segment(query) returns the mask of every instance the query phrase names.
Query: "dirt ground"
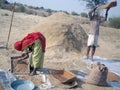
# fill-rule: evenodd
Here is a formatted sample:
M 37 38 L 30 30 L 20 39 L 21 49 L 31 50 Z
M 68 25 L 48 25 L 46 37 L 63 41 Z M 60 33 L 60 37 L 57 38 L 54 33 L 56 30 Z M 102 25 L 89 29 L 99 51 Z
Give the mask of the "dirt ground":
M 21 13 L 15 13 L 14 19 L 13 20 L 13 24 L 8 45 L 8 49 L 2 48 L 0 48 L 0 69 L 8 70 L 10 67 L 10 57 L 12 56 L 19 55 L 22 53 L 20 52 L 16 52 L 18 51 L 14 50 L 13 45 L 16 40 L 19 40 L 25 35 L 33 30 L 34 29 L 30 29 L 34 26 L 38 23 L 39 23 L 45 20 L 47 18 L 36 16 L 23 14 Z M 44 68 L 53 69 L 58 69 L 73 70 L 77 70 L 77 71 L 86 69 L 86 65 L 83 61 L 82 63 L 80 58 L 85 55 L 86 49 L 82 49 L 82 52 L 80 53 L 72 52 L 64 53 L 64 52 L 57 55 L 54 54 L 57 53 L 53 50 L 52 52 L 53 47 L 54 49 L 54 44 L 53 46 L 48 45 L 46 51 L 44 63 Z M 116 60 L 120 60 L 119 52 L 120 50 L 120 40 L 119 42 L 120 31 L 119 29 L 115 29 L 106 27 L 101 27 L 100 38 L 100 46 L 97 50 L 96 55 L 107 58 Z M 6 46 L 7 37 L 8 37 L 9 28 L 11 17 L 12 12 L 5 10 L 0 10 L 0 46 Z M 118 90 L 112 87 L 101 87 L 93 85 L 86 84 L 81 82 L 79 85 L 80 86 L 72 89 L 73 90 Z M 62 84 L 58 85 L 54 88 L 49 89 L 52 90 L 67 90 L 67 89 L 60 85 Z M 81 25 L 87 33 L 89 29 L 89 25 L 87 24 L 81 24 Z M 79 19 L 81 18 L 79 17 L 73 17 Z M 46 25 L 43 29 L 47 28 L 47 26 Z M 60 50 L 56 51 L 59 52 L 63 52 Z M 50 55 L 54 55 L 52 56 L 50 58 Z M 8 14 L 8 16 L 4 15 L 7 14 Z M 64 20 L 66 21 L 65 17 Z M 50 42 L 49 39 L 48 41 Z M 50 22 L 49 20 L 48 22 Z M 40 30 L 41 32 L 41 29 Z M 57 38 L 57 35 L 56 36 Z

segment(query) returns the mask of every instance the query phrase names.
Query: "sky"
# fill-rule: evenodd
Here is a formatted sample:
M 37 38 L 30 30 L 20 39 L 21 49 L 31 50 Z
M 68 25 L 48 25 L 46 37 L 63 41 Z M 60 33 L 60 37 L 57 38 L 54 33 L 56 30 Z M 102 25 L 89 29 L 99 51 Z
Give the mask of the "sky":
M 7 0 L 12 3 L 17 2 L 15 3 L 20 3 L 33 6 L 40 7 L 44 7 L 45 9 L 60 10 L 70 12 L 68 13 L 75 12 L 79 14 L 82 12 L 86 12 L 87 14 L 89 10 L 86 8 L 86 3 L 81 0 Z M 113 17 L 120 16 L 120 10 L 119 12 L 120 8 L 120 0 L 117 0 L 117 7 L 111 8 L 109 11 L 109 17 Z M 114 0 L 109 0 L 109 2 L 112 1 Z

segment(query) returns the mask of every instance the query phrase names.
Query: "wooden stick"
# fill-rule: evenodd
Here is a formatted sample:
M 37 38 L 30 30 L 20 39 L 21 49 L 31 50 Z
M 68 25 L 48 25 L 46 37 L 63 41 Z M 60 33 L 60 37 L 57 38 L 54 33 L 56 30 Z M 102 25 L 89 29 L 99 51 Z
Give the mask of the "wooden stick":
M 12 16 L 10 26 L 8 36 L 6 45 L 6 49 L 8 49 L 8 44 L 10 36 L 12 25 L 14 15 L 15 7 L 15 2 L 14 4 L 12 14 Z

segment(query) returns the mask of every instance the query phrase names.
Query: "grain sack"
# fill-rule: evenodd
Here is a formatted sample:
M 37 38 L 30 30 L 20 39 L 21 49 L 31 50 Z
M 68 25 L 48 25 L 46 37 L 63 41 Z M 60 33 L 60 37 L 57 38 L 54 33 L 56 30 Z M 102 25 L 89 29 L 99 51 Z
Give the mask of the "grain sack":
M 106 82 L 107 79 L 108 69 L 105 65 L 100 63 L 101 62 L 97 62 L 97 63 L 91 65 L 91 69 L 90 73 L 87 77 L 86 79 L 86 83 L 92 84 L 100 86 L 107 86 L 107 80 Z

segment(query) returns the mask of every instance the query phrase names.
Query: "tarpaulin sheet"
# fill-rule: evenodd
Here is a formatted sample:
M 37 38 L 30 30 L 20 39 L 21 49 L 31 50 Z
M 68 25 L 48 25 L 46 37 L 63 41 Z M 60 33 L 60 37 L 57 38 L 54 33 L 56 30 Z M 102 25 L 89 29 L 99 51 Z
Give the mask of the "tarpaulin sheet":
M 1 70 L 0 71 L 0 82 L 1 82 L 4 89 L 5 90 L 10 90 L 11 86 L 10 86 L 12 82 L 16 80 L 15 76 L 11 73 L 9 71 Z

